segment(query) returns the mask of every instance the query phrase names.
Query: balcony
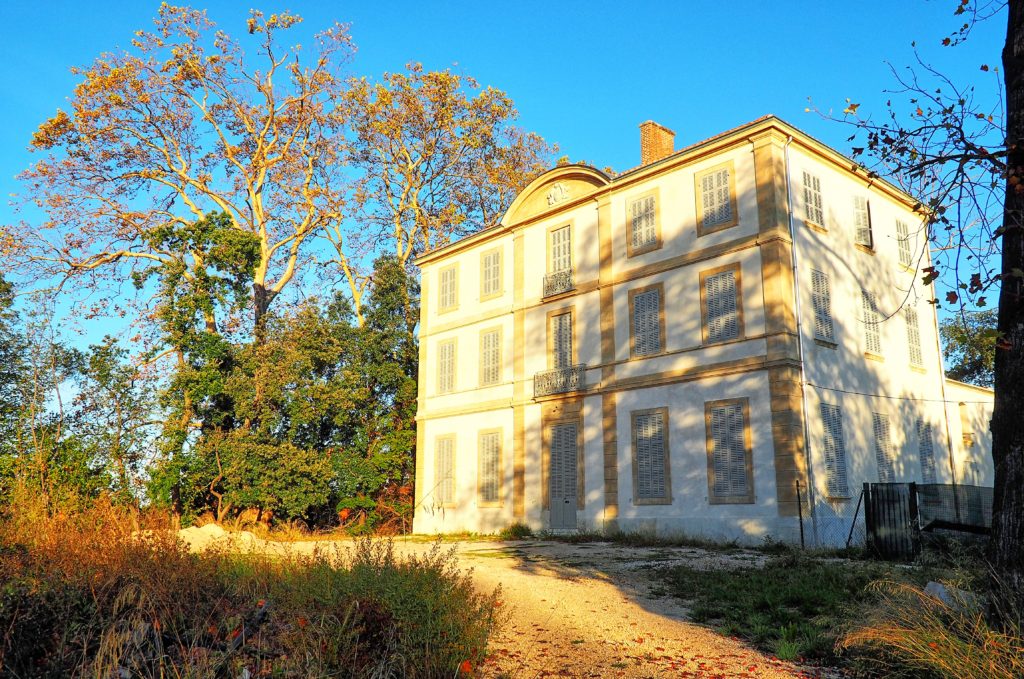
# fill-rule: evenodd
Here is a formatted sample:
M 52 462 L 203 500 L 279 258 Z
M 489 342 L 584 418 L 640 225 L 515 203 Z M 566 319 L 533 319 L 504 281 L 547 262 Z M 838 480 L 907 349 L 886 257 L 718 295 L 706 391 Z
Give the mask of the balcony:
M 580 391 L 585 388 L 585 371 L 587 367 L 583 364 L 558 368 L 537 373 L 534 378 L 534 397 L 562 393 Z
M 543 297 L 548 297 L 574 290 L 574 278 L 572 269 L 567 269 L 561 271 L 545 274 L 543 284 Z

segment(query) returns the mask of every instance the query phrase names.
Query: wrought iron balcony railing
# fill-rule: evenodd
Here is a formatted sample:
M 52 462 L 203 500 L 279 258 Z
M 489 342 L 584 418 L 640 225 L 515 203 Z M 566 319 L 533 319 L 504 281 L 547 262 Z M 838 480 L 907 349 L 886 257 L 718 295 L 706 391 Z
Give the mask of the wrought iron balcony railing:
M 534 397 L 552 394 L 580 391 L 585 388 L 585 365 L 581 364 L 562 368 L 558 368 L 537 373 L 534 378 Z
M 572 269 L 567 269 L 561 271 L 545 274 L 543 285 L 543 296 L 547 297 L 570 291 L 574 289 L 574 278 Z

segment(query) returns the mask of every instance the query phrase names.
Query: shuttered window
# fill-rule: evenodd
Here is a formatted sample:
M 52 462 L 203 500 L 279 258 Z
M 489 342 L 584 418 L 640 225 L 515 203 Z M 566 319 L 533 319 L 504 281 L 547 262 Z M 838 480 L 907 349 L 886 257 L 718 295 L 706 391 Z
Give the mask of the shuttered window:
M 899 260 L 901 265 L 908 267 L 912 265 L 912 255 L 910 246 L 909 231 L 908 225 L 904 221 L 896 220 L 897 239 L 899 252 Z
M 803 173 L 803 191 L 805 219 L 821 226 L 824 226 L 823 206 L 821 193 L 820 178 L 805 171 Z
M 923 366 L 923 359 L 919 323 L 917 310 L 908 305 L 904 307 L 903 313 L 906 323 L 908 350 L 911 364 L 915 366 Z
M 480 342 L 481 361 L 480 366 L 480 383 L 482 387 L 499 383 L 500 379 L 501 339 L 501 333 L 499 329 L 482 332 Z
M 890 425 L 888 415 L 872 413 L 875 454 L 878 471 L 879 481 L 883 483 L 892 483 L 895 479 L 894 464 L 892 446 L 890 435 Z
M 879 326 L 880 320 L 880 315 L 877 306 L 875 294 L 862 289 L 862 310 L 865 339 L 865 348 L 868 353 L 881 354 L 881 347 Z
M 661 410 L 633 412 L 633 429 L 635 477 L 636 487 L 633 495 L 637 501 L 664 501 L 670 499 L 667 475 L 668 462 L 667 457 L 666 412 Z
M 438 392 L 443 394 L 451 392 L 455 390 L 456 348 L 456 340 L 452 339 L 438 343 Z
M 457 305 L 457 269 L 453 266 L 441 270 L 439 276 L 439 310 L 444 311 L 452 309 Z
M 499 294 L 501 290 L 501 250 L 495 250 L 483 254 L 481 264 L 481 297 L 491 297 Z
M 449 505 L 454 503 L 455 493 L 454 475 L 455 461 L 455 441 L 454 436 L 445 436 L 436 438 L 435 451 L 435 496 L 439 504 Z
M 824 456 L 825 460 L 827 489 L 829 497 L 849 497 L 849 493 L 845 447 L 842 419 L 842 412 L 839 406 L 821 403 L 820 410 L 823 426 Z
M 661 295 L 660 288 L 656 288 L 637 293 L 632 296 L 633 308 L 633 350 L 635 355 L 642 356 L 660 353 L 662 345 L 660 315 L 661 311 Z
M 646 196 L 630 202 L 631 243 L 633 250 L 647 248 L 657 245 L 656 204 L 654 196 Z
M 831 301 L 829 277 L 821 271 L 812 270 L 812 305 L 814 313 L 814 334 L 816 338 L 830 342 L 834 342 L 834 329 L 831 311 Z
M 569 226 L 565 226 L 551 231 L 550 236 L 551 242 L 550 246 L 551 268 L 551 272 L 558 272 L 571 270 L 572 266 L 571 247 L 571 230 Z
M 728 168 L 720 168 L 702 176 L 700 182 L 702 209 L 702 227 L 707 228 L 729 223 L 734 219 L 730 188 L 730 172 Z
M 866 198 L 862 196 L 854 196 L 854 211 L 855 243 L 871 248 L 873 245 L 873 240 L 871 226 L 869 204 Z
M 752 481 L 749 477 L 749 452 L 746 442 L 744 402 L 724 402 L 720 404 L 709 404 L 707 411 L 708 445 L 711 499 L 720 501 L 747 502 L 752 501 Z
M 577 460 L 578 448 L 576 423 L 553 424 L 550 431 L 550 489 L 552 498 L 575 498 L 577 493 Z
M 572 314 L 567 312 L 551 317 L 550 324 L 552 359 L 552 368 L 567 368 L 573 364 L 573 351 Z
M 918 437 L 920 462 L 922 470 L 922 478 L 925 483 L 937 483 L 937 478 L 932 436 L 932 428 L 931 424 L 925 421 L 924 418 L 918 417 L 916 424 L 916 429 Z
M 740 335 L 739 312 L 737 296 L 736 270 L 728 270 L 705 277 L 704 286 L 706 313 L 705 325 L 707 342 L 718 342 L 736 338 Z
M 501 483 L 500 465 L 501 461 L 501 436 L 499 431 L 481 432 L 479 439 L 479 475 L 478 482 L 480 502 L 485 503 L 496 503 L 500 501 Z

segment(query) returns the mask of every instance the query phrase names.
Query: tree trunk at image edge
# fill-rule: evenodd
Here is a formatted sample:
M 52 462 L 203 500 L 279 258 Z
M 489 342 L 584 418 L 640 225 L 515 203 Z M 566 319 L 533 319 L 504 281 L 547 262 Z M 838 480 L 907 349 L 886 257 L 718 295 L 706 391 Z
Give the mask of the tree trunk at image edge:
M 1024 402 L 1024 261 L 1024 230 L 1021 225 L 1024 214 L 1024 0 L 1011 0 L 1009 4 L 1007 36 L 1002 56 L 1007 102 L 1006 134 L 1007 156 L 1006 192 L 1002 236 L 1001 288 L 999 298 L 998 328 L 1001 336 L 995 359 L 995 403 L 991 425 L 995 474 L 992 533 L 990 554 L 993 570 L 993 615 L 1003 625 L 1020 624 L 1024 618 L 1024 418 L 1021 413 Z

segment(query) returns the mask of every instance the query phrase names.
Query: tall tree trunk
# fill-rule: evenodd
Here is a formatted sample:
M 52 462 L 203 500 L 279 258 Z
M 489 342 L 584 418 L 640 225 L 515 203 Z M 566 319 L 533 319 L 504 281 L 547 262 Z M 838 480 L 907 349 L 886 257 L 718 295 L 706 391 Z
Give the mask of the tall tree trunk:
M 990 546 L 990 557 L 993 568 L 993 615 L 1004 626 L 1024 623 L 1024 419 L 1021 414 L 1024 403 L 1024 276 L 1024 225 L 1021 220 L 1024 215 L 1024 0 L 1010 0 L 1009 5 L 1007 35 L 1002 57 L 1006 90 L 1007 113 L 1006 124 L 1007 164 L 1006 191 L 1002 232 L 1001 286 L 999 300 L 998 326 L 1001 336 L 995 359 L 995 404 L 991 425 L 995 474 L 992 536 Z
M 256 282 L 253 284 L 254 298 L 254 338 L 256 346 L 261 346 L 265 343 L 266 337 L 266 316 L 271 303 L 275 297 L 275 293 L 267 288 L 263 283 Z

